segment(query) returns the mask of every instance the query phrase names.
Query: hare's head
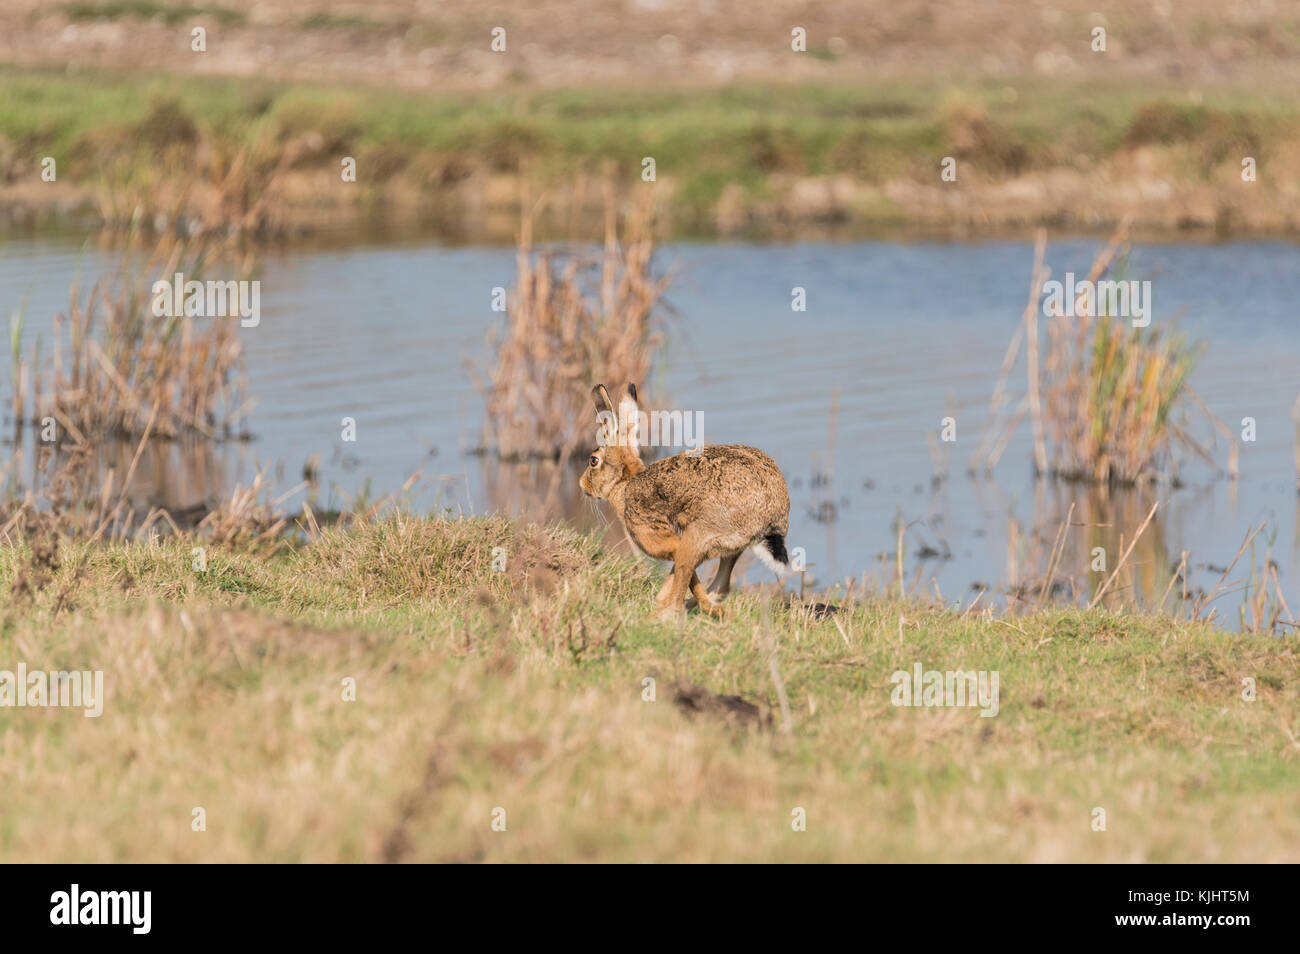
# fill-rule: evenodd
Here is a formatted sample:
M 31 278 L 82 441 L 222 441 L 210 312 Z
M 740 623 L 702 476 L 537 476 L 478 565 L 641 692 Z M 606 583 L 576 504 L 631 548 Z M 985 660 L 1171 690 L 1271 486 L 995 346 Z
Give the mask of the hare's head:
M 598 384 L 592 392 L 597 411 L 598 429 L 597 447 L 592 451 L 580 480 L 581 489 L 589 495 L 606 499 L 615 488 L 644 469 L 638 451 L 638 412 L 636 387 L 630 383 L 616 410 L 605 387 Z

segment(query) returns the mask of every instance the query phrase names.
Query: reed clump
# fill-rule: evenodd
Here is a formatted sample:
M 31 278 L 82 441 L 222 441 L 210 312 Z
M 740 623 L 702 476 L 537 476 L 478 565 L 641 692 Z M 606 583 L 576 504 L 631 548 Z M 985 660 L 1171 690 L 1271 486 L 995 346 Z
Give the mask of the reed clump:
M 9 453 L 0 473 L 5 486 L 0 506 L 0 536 L 32 537 L 51 518 L 64 538 L 125 538 L 193 525 L 213 510 L 215 492 L 225 481 L 216 450 L 227 441 L 247 439 L 248 396 L 238 318 L 155 314 L 151 279 L 171 280 L 180 271 L 188 281 L 227 266 L 228 245 L 212 237 L 181 238 L 166 232 L 141 256 L 130 241 L 119 268 L 93 283 L 86 294 L 73 285 L 67 310 L 56 315 L 46 341 L 39 336 L 25 354 L 22 347 L 24 315 L 15 316 L 10 329 Z M 263 511 L 246 506 L 224 523 L 244 525 L 247 538 L 258 538 L 272 523 Z M 203 467 L 182 477 L 168 469 L 177 457 Z
M 76 284 L 71 288 L 68 309 L 54 318 L 52 347 L 47 364 L 37 343 L 28 360 L 17 356 L 18 328 L 13 333 L 12 409 L 19 439 L 25 424 L 37 429 L 42 443 L 59 445 L 119 439 L 175 440 L 188 437 L 211 442 L 246 437 L 247 389 L 237 320 L 221 317 L 198 319 L 174 314 L 154 315 L 149 279 L 184 273 L 187 279 L 201 277 L 214 261 L 206 242 L 163 235 L 142 270 L 132 269 L 129 256 L 119 273 L 97 280 L 84 297 Z
M 1027 417 L 1032 422 L 1035 471 L 1041 475 L 1107 486 L 1133 486 L 1176 477 L 1176 452 L 1190 450 L 1210 464 L 1214 459 L 1188 429 L 1186 411 L 1194 405 L 1216 431 L 1232 440 L 1231 434 L 1195 394 L 1187 380 L 1203 348 L 1176 330 L 1154 325 L 1135 327 L 1128 317 L 1107 312 L 1108 297 L 1084 294 L 1110 273 L 1127 238 L 1127 222 L 1096 256 L 1071 310 L 1042 305 L 1048 271 L 1043 264 L 1045 234 L 1038 235 L 1028 303 L 1004 358 L 1001 373 L 993 393 L 983 436 L 971 460 L 972 470 L 992 471 L 1014 432 Z M 1007 386 L 1023 341 L 1026 352 L 1027 391 L 1014 407 Z M 1234 441 L 1228 469 L 1235 475 L 1236 448 Z M 1045 343 L 1040 334 L 1040 322 L 1046 321 Z
M 631 203 L 620 226 L 612 198 L 607 189 L 604 246 L 600 253 L 534 250 L 530 215 L 525 216 L 519 235 L 516 283 L 508 295 L 505 328 L 488 340 L 496 356 L 489 382 L 480 385 L 488 405 L 483 446 L 504 460 L 552 459 L 564 461 L 593 440 L 589 394 L 593 381 L 644 382 L 662 338 L 661 301 L 672 279 L 653 272 L 655 209 L 653 193 L 645 192 Z
M 1167 472 L 1175 443 L 1191 441 L 1174 416 L 1186 395 L 1185 384 L 1197 354 L 1182 334 L 1164 334 L 1159 328 L 1130 328 L 1127 320 L 1108 315 L 1084 316 L 1077 318 L 1072 329 L 1064 318 L 1050 322 L 1045 372 L 1044 409 L 1052 444 L 1051 472 L 1059 477 L 1108 484 L 1131 485 L 1150 481 Z

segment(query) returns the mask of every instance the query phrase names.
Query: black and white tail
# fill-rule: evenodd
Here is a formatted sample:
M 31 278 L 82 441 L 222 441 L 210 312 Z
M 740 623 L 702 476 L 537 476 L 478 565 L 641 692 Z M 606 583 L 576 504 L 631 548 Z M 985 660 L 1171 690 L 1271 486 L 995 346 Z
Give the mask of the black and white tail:
M 751 547 L 752 551 L 759 560 L 780 577 L 788 575 L 791 571 L 783 534 L 775 530 L 770 530 L 762 538 Z

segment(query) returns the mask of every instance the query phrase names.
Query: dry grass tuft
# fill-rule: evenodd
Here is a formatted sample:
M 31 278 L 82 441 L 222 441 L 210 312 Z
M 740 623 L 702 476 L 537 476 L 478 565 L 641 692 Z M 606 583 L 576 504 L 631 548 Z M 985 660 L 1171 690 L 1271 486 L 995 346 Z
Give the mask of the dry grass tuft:
M 289 521 L 278 510 L 275 502 L 266 498 L 267 485 L 263 475 L 259 472 L 249 487 L 237 487 L 221 505 L 208 513 L 198 525 L 198 532 L 218 546 L 253 549 L 276 548 L 284 542 L 282 538 Z
M 600 557 L 592 541 L 572 530 L 558 525 L 537 526 L 495 517 L 472 522 L 446 519 L 425 520 L 399 514 L 362 527 L 328 529 L 299 555 L 304 573 L 329 584 L 375 595 L 427 601 L 456 602 L 476 589 L 485 591 L 492 600 L 529 593 L 547 594 L 596 564 Z

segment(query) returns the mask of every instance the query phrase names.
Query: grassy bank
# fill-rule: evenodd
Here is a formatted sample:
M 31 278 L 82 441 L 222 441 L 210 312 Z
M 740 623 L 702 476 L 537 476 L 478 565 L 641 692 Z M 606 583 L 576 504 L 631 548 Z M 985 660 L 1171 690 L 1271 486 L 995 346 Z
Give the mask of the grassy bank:
M 309 547 L 259 553 L 207 545 L 199 572 L 194 539 L 107 545 L 65 542 L 55 555 L 18 542 L 0 545 L 0 586 L 9 599 L 0 631 L 0 668 L 103 669 L 107 699 L 99 719 L 68 710 L 0 709 L 6 809 L 0 822 L 0 858 L 6 861 L 907 860 L 1276 861 L 1300 858 L 1300 668 L 1290 639 L 1237 636 L 1172 619 L 1065 610 L 1001 619 L 879 600 L 847 605 L 829 621 L 783 605 L 762 589 L 737 593 L 727 621 L 691 616 L 682 629 L 645 622 L 662 571 L 559 528 L 540 530 L 497 519 L 459 522 L 398 518 L 327 533 Z M 971 709 L 893 707 L 890 673 L 924 668 L 998 670 L 1001 709 L 990 719 Z M 767 653 L 769 618 L 786 710 Z M 1092 831 L 1093 808 L 1106 809 L 1107 831 Z M 1242 679 L 1255 679 L 1257 701 L 1242 701 Z M 807 831 L 791 831 L 794 809 L 806 810 Z M 491 830 L 495 808 L 506 809 L 506 832 Z M 191 830 L 196 807 L 206 810 L 206 831 Z M 728 705 L 713 694 L 737 695 L 756 707 Z M 656 679 L 655 702 L 643 701 L 645 678 Z M 356 701 L 342 700 L 346 678 L 355 679 Z
M 1300 164 L 1300 96 L 1229 83 L 1198 86 L 1145 78 L 1023 80 L 891 78 L 875 82 L 750 83 L 736 86 L 537 88 L 430 94 L 357 87 L 108 71 L 71 74 L 30 67 L 5 67 L 0 74 L 0 193 L 15 218 L 81 205 L 110 220 L 184 210 L 206 215 L 202 192 L 222 186 L 236 169 L 244 206 L 266 193 L 268 219 L 289 228 L 368 216 L 407 217 L 457 228 L 493 231 L 493 212 L 504 238 L 516 227 L 520 184 L 548 191 L 561 221 L 600 210 L 595 179 L 607 174 L 628 190 L 640 186 L 643 157 L 653 157 L 675 231 L 733 232 L 792 229 L 821 223 L 999 226 L 1038 223 L 1101 227 L 1135 211 L 1137 228 L 1287 231 L 1300 226 L 1300 197 L 1294 184 Z M 40 160 L 49 155 L 58 160 L 58 182 L 42 183 Z M 357 183 L 343 183 L 339 164 L 345 155 L 357 158 Z M 943 157 L 957 159 L 957 182 L 939 181 Z M 1258 161 L 1258 182 L 1241 182 L 1241 159 Z

